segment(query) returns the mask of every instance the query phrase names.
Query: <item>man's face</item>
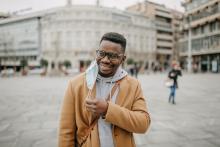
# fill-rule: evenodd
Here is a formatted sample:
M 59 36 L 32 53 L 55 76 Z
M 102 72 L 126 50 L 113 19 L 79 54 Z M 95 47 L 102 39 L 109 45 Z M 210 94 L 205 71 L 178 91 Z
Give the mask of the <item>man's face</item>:
M 121 63 L 123 63 L 126 57 L 127 56 L 124 56 L 123 50 L 120 44 L 105 40 L 104 40 L 100 43 L 100 47 L 96 52 L 96 58 L 99 69 L 99 74 L 104 77 L 108 77 L 113 76 L 116 72 Z

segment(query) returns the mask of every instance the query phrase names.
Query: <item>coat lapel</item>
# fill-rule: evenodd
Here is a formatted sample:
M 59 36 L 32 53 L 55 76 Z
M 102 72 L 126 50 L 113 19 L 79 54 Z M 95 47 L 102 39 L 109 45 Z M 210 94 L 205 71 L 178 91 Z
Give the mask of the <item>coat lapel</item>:
M 92 99 L 96 99 L 96 81 L 92 89 L 91 94 L 89 98 Z M 94 120 L 94 118 L 95 120 L 97 116 L 92 114 L 93 113 L 89 112 L 90 116 L 89 117 L 89 125 L 91 125 Z
M 126 99 L 127 95 L 127 93 L 121 90 L 125 89 L 129 88 L 128 87 L 126 83 L 126 82 L 125 78 L 127 77 L 123 78 L 119 85 L 119 90 L 118 94 L 116 98 L 116 104 L 120 105 L 121 107 Z M 130 91 L 130 90 L 131 89 L 127 90 Z

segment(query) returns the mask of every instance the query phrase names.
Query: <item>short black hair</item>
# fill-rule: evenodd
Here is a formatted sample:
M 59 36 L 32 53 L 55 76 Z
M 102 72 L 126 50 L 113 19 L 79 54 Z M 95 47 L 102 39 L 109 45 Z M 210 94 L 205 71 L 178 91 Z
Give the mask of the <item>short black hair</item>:
M 123 52 L 125 52 L 126 46 L 126 38 L 122 35 L 118 33 L 114 32 L 109 32 L 105 34 L 104 34 L 101 39 L 100 42 L 100 43 L 104 40 L 106 40 L 120 44 L 123 50 Z

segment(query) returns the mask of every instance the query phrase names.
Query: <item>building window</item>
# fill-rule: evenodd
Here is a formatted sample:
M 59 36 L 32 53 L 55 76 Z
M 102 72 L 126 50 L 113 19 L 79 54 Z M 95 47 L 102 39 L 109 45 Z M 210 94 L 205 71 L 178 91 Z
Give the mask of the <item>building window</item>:
M 81 31 L 76 31 L 77 36 L 80 37 L 81 37 L 82 34 Z
M 205 25 L 201 26 L 201 32 L 203 35 L 204 31 L 204 26 Z
M 220 29 L 220 21 L 217 21 L 217 27 L 219 31 Z
M 214 32 L 212 31 L 216 30 L 216 23 L 215 22 L 211 22 L 209 26 L 210 28 L 210 32 Z

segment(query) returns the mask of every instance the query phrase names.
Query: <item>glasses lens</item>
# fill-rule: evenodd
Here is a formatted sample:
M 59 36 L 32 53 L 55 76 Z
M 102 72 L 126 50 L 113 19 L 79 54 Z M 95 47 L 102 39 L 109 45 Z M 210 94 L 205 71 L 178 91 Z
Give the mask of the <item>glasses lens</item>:
M 101 58 L 105 57 L 105 52 L 104 51 L 96 50 L 97 57 L 101 57 Z
M 120 55 L 116 54 L 117 53 L 112 53 L 99 50 L 96 50 L 97 57 L 101 58 L 105 58 L 103 57 L 107 56 L 109 60 L 115 60 L 119 59 Z
M 108 58 L 112 60 L 114 60 L 118 59 L 118 55 L 114 53 L 108 53 Z

